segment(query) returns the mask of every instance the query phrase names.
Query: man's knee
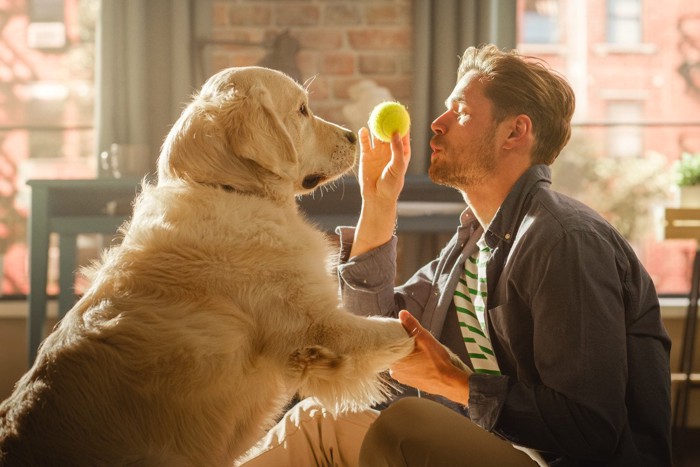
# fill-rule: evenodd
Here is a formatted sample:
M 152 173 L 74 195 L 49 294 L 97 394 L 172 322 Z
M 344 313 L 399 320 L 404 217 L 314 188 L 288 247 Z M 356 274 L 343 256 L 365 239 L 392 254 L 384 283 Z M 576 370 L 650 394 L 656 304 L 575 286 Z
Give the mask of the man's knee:
M 416 436 L 416 428 L 414 415 L 416 406 L 421 404 L 420 399 L 412 398 L 405 398 L 397 401 L 381 412 L 379 416 L 369 429 L 364 439 L 360 453 L 360 466 L 407 466 L 405 459 L 405 447 L 411 445 L 410 438 Z

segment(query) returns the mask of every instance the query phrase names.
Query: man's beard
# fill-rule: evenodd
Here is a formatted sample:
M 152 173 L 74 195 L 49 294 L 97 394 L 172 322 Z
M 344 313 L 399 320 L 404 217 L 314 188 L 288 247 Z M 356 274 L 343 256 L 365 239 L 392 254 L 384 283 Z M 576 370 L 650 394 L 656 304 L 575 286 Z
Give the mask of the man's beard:
M 464 161 L 463 157 L 455 157 L 451 159 L 449 164 L 445 163 L 446 158 L 443 157 L 441 163 L 437 164 L 431 163 L 428 173 L 430 178 L 434 183 L 450 187 L 461 190 L 465 190 L 479 184 L 489 175 L 495 170 L 495 151 L 494 147 L 495 133 L 491 131 L 479 141 L 473 151 L 477 156 L 474 161 L 468 162 Z

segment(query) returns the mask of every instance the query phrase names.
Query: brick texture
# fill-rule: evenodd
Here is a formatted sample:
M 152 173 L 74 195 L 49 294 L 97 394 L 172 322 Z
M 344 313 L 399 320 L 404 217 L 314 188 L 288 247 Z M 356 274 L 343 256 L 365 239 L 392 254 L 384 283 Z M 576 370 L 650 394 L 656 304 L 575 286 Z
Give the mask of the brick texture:
M 410 106 L 412 78 L 412 0 L 270 0 L 253 4 L 246 0 L 214 0 L 211 5 L 212 23 L 211 37 L 214 42 L 205 48 L 206 76 L 210 75 L 225 67 L 255 65 L 270 52 L 273 39 L 279 34 L 286 32 L 298 43 L 299 48 L 293 59 L 300 72 L 302 84 L 307 82 L 312 108 L 317 115 L 343 125 L 347 125 L 341 108 L 350 102 L 349 88 L 357 82 L 369 79 L 389 89 L 394 97 Z

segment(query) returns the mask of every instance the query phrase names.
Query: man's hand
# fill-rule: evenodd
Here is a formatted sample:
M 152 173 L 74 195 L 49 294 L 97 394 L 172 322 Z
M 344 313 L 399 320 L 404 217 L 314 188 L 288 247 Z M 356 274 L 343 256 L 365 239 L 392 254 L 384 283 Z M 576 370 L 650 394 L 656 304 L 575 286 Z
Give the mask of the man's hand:
M 351 252 L 351 257 L 359 255 L 386 243 L 392 238 L 396 221 L 398 199 L 404 184 L 404 180 L 411 154 L 410 147 L 410 134 L 400 137 L 398 133 L 394 134 L 390 143 L 386 143 L 371 137 L 369 130 L 364 127 L 359 131 L 360 149 L 359 179 L 363 203 Z
M 367 202 L 377 201 L 382 202 L 396 202 L 403 187 L 404 180 L 411 154 L 410 147 L 410 136 L 409 132 L 402 138 L 395 132 L 389 144 L 372 137 L 370 131 L 364 127 L 359 131 L 360 155 L 359 176 L 363 199 Z
M 399 382 L 429 393 L 443 396 L 454 401 L 467 406 L 469 398 L 469 384 L 468 379 L 471 372 L 463 363 L 453 361 L 457 358 L 450 352 L 406 310 L 402 310 L 399 314 L 399 319 L 406 330 L 410 335 L 415 337 L 415 348 L 413 353 L 396 363 L 390 370 L 391 376 Z

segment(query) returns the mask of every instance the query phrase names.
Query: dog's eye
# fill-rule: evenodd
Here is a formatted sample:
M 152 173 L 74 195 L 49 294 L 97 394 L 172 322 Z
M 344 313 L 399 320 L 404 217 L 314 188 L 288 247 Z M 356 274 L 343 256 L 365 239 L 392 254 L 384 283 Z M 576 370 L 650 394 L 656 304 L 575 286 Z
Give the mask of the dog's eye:
M 307 116 L 308 116 L 308 112 L 307 107 L 305 103 L 302 103 L 299 110 L 302 115 Z

